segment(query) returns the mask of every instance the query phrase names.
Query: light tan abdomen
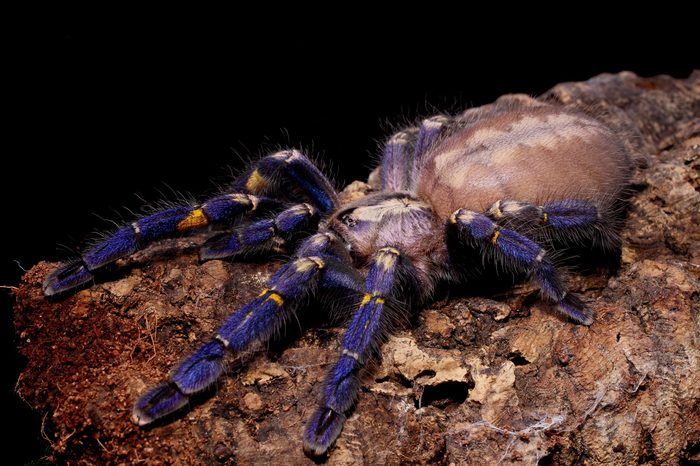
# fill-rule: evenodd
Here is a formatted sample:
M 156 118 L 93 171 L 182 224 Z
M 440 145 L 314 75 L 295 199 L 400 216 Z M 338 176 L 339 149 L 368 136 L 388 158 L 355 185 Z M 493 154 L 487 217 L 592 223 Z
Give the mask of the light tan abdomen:
M 460 207 L 482 212 L 500 198 L 540 204 L 549 200 L 576 199 L 590 200 L 603 210 L 618 197 L 629 176 L 629 161 L 624 149 L 609 129 L 596 120 L 563 111 L 555 107 L 545 105 L 540 107 L 512 109 L 489 115 L 458 130 L 431 148 L 423 158 L 417 184 L 417 194 L 422 199 L 429 200 L 440 217 L 445 218 Z

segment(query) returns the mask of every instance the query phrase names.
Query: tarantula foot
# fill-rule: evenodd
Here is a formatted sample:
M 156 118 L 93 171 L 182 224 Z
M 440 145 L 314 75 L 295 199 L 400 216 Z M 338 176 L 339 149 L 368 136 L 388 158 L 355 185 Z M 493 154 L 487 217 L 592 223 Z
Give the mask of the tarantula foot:
M 557 304 L 557 309 L 562 313 L 574 321 L 584 325 L 589 326 L 593 323 L 594 319 L 593 311 L 585 305 L 585 303 L 576 295 L 569 293 Z
M 345 415 L 327 407 L 323 407 L 316 410 L 316 411 L 308 423 L 304 437 L 304 443 L 303 447 L 306 454 L 312 457 L 319 457 L 324 455 L 334 442 L 341 432 L 346 419 Z
M 42 286 L 45 296 L 52 296 L 57 294 L 77 287 L 93 279 L 93 275 L 82 262 L 72 262 L 61 266 L 47 276 Z
M 132 413 L 131 421 L 140 426 L 143 426 L 180 409 L 188 403 L 188 396 L 182 393 L 174 383 L 166 383 L 157 386 L 142 396 L 135 404 Z

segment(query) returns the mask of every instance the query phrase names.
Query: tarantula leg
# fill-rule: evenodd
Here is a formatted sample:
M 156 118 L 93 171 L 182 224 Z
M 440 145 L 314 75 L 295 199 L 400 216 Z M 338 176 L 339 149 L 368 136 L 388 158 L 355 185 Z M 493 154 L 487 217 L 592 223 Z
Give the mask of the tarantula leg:
M 318 220 L 317 210 L 309 204 L 298 204 L 277 214 L 273 219 L 259 221 L 209 239 L 202 247 L 200 251 L 200 257 L 204 260 L 222 258 L 255 250 L 273 250 L 284 253 L 284 247 L 287 241 L 296 233 L 314 226 L 314 221 Z
M 157 240 L 209 225 L 227 222 L 237 215 L 256 210 L 261 207 L 268 208 L 277 204 L 274 200 L 246 194 L 235 193 L 215 197 L 198 206 L 190 207 L 176 207 L 164 210 L 142 218 L 118 230 L 108 238 L 83 253 L 79 259 L 62 266 L 47 276 L 43 285 L 45 295 L 50 296 L 76 287 L 92 279 L 93 273 L 102 267 L 118 259 L 134 253 L 138 248 Z
M 321 404 L 310 419 L 306 427 L 304 438 L 304 451 L 311 456 L 320 456 L 326 453 L 341 432 L 347 410 L 351 408 L 357 397 L 360 384 L 358 374 L 366 361 L 379 346 L 387 330 L 388 318 L 385 307 L 397 285 L 399 276 L 413 276 L 406 262 L 401 260 L 401 253 L 396 249 L 388 247 L 380 250 L 374 256 L 365 284 L 365 293 L 360 302 L 360 306 L 344 335 L 340 357 L 327 376 Z
M 390 138 L 385 147 L 382 159 L 381 176 L 381 182 L 382 190 L 387 191 L 404 191 L 410 189 L 410 182 L 412 166 L 412 154 L 411 149 L 417 135 L 417 129 L 409 129 L 395 134 Z
M 337 205 L 337 194 L 325 176 L 300 152 L 293 150 L 280 152 L 261 159 L 253 170 L 234 182 L 240 192 L 216 197 L 200 205 L 192 207 L 174 207 L 137 220 L 130 225 L 121 228 L 110 237 L 84 252 L 80 258 L 62 266 L 47 276 L 43 285 L 44 293 L 48 296 L 75 288 L 91 280 L 96 270 L 118 259 L 134 253 L 141 245 L 179 233 L 219 223 L 230 222 L 233 216 L 258 209 L 263 203 L 265 207 L 277 207 L 279 202 L 259 194 L 272 191 L 287 198 L 292 192 L 280 192 L 284 187 L 279 182 L 279 174 L 291 180 L 291 186 L 299 191 L 312 202 L 321 213 L 327 213 Z M 222 251 L 215 252 L 212 247 L 211 258 L 226 254 L 226 248 L 236 250 L 235 245 L 218 244 Z
M 292 182 L 292 186 L 298 187 L 320 212 L 324 214 L 334 209 L 338 204 L 337 194 L 329 181 L 311 161 L 303 154 L 296 150 L 286 150 L 265 157 L 259 160 L 253 169 L 235 181 L 233 185 L 234 190 L 239 191 L 243 190 L 254 194 L 267 193 L 269 189 L 277 185 L 279 176 L 287 177 Z
M 414 149 L 411 172 L 411 187 L 417 182 L 419 172 L 421 171 L 421 165 L 423 156 L 428 150 L 438 139 L 444 130 L 450 119 L 443 115 L 437 115 L 422 121 Z
M 616 225 L 618 221 L 613 212 L 603 217 L 598 207 L 594 203 L 584 200 L 566 199 L 558 201 L 548 202 L 542 205 L 535 205 L 523 202 L 510 200 L 500 200 L 493 204 L 486 214 L 500 224 L 507 227 L 532 236 L 538 240 L 543 240 L 555 239 L 566 244 L 580 244 L 599 245 L 606 249 L 615 249 L 619 247 L 620 241 Z
M 500 200 L 493 204 L 486 214 L 497 220 L 513 221 L 535 225 L 545 225 L 557 229 L 566 229 L 586 227 L 595 224 L 599 219 L 598 209 L 593 203 L 580 200 L 571 199 L 552 202 L 539 206 L 523 202 L 510 200 Z
M 141 426 L 146 425 L 157 419 L 172 413 L 184 407 L 189 402 L 189 396 L 206 388 L 216 381 L 223 371 L 224 344 L 220 341 L 214 340 L 203 346 L 183 362 L 173 371 L 169 382 L 156 386 L 143 395 L 135 404 L 132 414 L 132 421 Z
M 416 181 L 421 159 L 431 145 L 435 143 L 449 121 L 448 117 L 441 115 L 437 115 L 422 121 L 420 127 L 406 129 L 395 134 L 390 138 L 385 147 L 382 159 L 381 176 L 382 191 L 409 191 Z
M 599 219 L 599 213 L 597 207 L 591 203 L 586 201 L 569 199 L 555 202 L 545 203 L 542 207 L 542 222 L 556 229 L 577 228 L 595 224 Z
M 205 344 L 178 365 L 171 374 L 169 380 L 145 393 L 134 405 L 132 419 L 137 424 L 144 425 L 180 409 L 186 405 L 190 396 L 214 384 L 223 372 L 223 360 L 225 347 L 238 352 L 244 350 L 257 341 L 265 341 L 289 319 L 300 303 L 320 285 L 343 287 L 354 283 L 351 268 L 338 260 L 334 254 L 335 242 L 330 238 L 307 245 L 306 251 L 314 251 L 317 255 L 301 257 L 285 265 L 269 280 L 268 285 L 258 296 L 230 316 L 222 326 L 213 340 Z
M 422 121 L 414 150 L 414 165 L 432 144 L 438 139 L 446 124 L 450 121 L 449 118 L 443 115 L 437 115 Z
M 450 222 L 456 225 L 465 241 L 473 247 L 480 249 L 495 260 L 499 260 L 512 270 L 528 272 L 534 280 L 538 283 L 543 294 L 555 302 L 558 310 L 578 323 L 589 325 L 593 322 L 592 312 L 582 302 L 577 296 L 568 293 L 565 285 L 555 267 L 547 256 L 546 252 L 538 243 L 515 231 L 501 227 L 485 215 L 464 209 L 460 209 L 452 215 Z
M 73 260 L 60 266 L 57 269 L 47 276 L 43 284 L 43 290 L 46 296 L 51 296 L 60 292 L 78 287 L 92 280 L 94 276 L 86 266 L 82 260 Z

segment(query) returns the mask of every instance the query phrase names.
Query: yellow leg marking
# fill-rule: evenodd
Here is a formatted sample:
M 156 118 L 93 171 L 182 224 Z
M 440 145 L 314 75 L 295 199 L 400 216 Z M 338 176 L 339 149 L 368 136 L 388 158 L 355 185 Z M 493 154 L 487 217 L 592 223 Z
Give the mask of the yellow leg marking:
M 189 213 L 185 219 L 178 223 L 177 227 L 176 227 L 178 231 L 184 231 L 205 226 L 209 223 L 203 209 L 199 208 Z
M 279 306 L 281 306 L 284 302 L 283 298 L 278 294 L 274 292 L 271 292 L 271 293 L 265 301 L 266 302 L 270 300 L 272 300 Z
M 374 296 L 373 295 L 369 293 L 365 293 L 361 302 L 361 306 L 363 306 L 369 303 Z M 383 304 L 385 303 L 385 299 L 380 297 L 375 297 L 375 302 L 378 304 Z
M 253 313 L 252 309 L 251 311 L 248 312 L 245 316 L 242 322 L 244 322 L 248 320 L 251 316 Z
M 270 183 L 261 175 L 257 169 L 252 172 L 246 184 L 246 190 L 253 192 L 259 192 L 265 189 Z
M 499 230 L 495 230 L 495 231 L 491 239 L 492 244 L 496 245 L 497 243 L 498 238 L 500 235 L 501 234 Z
M 279 294 L 272 290 L 268 288 L 265 288 L 258 296 L 258 297 L 262 297 L 269 293 L 269 295 L 265 301 L 262 302 L 264 303 L 270 300 L 274 301 L 278 306 L 280 306 L 284 303 L 284 299 Z
M 548 215 L 545 211 L 543 214 L 543 223 L 547 223 L 548 221 Z
M 365 294 L 362 301 L 361 305 L 364 305 L 368 303 L 373 297 L 373 296 L 369 294 Z M 364 330 L 367 330 L 368 327 L 370 322 L 371 321 L 373 316 L 376 311 L 376 307 L 375 309 L 372 309 L 372 317 L 365 322 L 364 326 Z M 385 298 L 375 297 L 375 302 L 379 305 L 383 305 L 385 302 Z

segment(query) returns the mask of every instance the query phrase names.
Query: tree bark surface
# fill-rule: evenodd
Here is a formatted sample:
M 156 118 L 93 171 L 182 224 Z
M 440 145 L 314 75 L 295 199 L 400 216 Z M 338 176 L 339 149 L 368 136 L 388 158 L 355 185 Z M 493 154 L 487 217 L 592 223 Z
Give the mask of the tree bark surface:
M 381 360 L 367 374 L 361 396 L 326 464 L 687 464 L 700 460 L 700 71 L 686 79 L 642 78 L 628 72 L 601 75 L 584 82 L 559 84 L 540 98 L 593 113 L 620 132 L 636 158 L 633 191 L 618 270 L 570 274 L 572 288 L 582 294 L 598 315 L 590 328 L 565 322 L 541 301 L 532 286 L 520 284 L 496 296 L 445 296 L 421 312 L 411 325 L 397 330 L 384 346 Z M 43 416 L 43 435 L 50 441 L 51 460 L 76 464 L 314 464 L 301 452 L 302 429 L 317 403 L 326 370 L 337 354 L 342 328 L 324 324 L 323 314 L 313 307 L 302 332 L 294 320 L 282 340 L 248 355 L 241 365 L 231 355 L 229 369 L 214 393 L 197 400 L 193 409 L 159 426 L 143 429 L 129 422 L 133 403 L 145 389 L 165 379 L 171 366 L 210 337 L 227 315 L 255 296 L 279 263 L 198 262 L 196 251 L 203 236 L 164 241 L 122 261 L 109 280 L 60 300 L 46 300 L 40 282 L 57 264 L 40 263 L 26 274 L 16 294 L 15 326 L 20 338 L 20 351 L 29 361 L 16 386 L 20 396 Z

